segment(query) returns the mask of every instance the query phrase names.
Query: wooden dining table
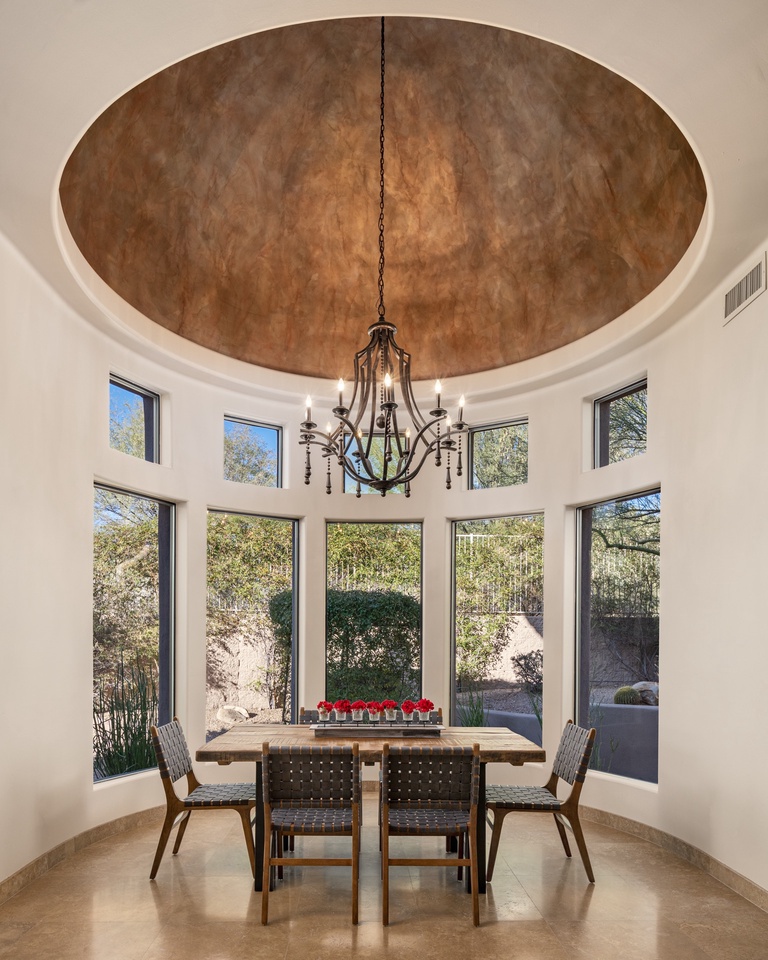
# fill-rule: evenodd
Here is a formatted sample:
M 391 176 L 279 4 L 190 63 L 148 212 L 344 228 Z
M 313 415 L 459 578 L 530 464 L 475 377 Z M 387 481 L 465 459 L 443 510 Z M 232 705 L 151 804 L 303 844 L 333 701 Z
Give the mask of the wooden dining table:
M 261 768 L 262 746 L 265 742 L 275 746 L 346 745 L 358 741 L 361 761 L 366 764 L 380 763 L 385 743 L 419 746 L 471 746 L 476 743 L 480 746 L 480 805 L 477 834 L 478 846 L 478 893 L 485 893 L 486 833 L 485 800 L 486 765 L 490 763 L 507 763 L 517 766 L 530 762 L 541 763 L 547 758 L 543 748 L 507 728 L 499 727 L 443 727 L 439 736 L 419 737 L 414 729 L 407 737 L 389 735 L 382 729 L 379 737 L 363 736 L 352 728 L 319 737 L 310 725 L 273 725 L 240 723 L 196 750 L 196 760 L 200 762 L 214 762 L 225 765 L 235 762 L 255 762 L 256 776 L 255 852 L 257 865 L 263 861 L 265 843 Z M 261 890 L 261 870 L 256 869 L 255 890 Z M 467 886 L 470 871 L 466 870 Z

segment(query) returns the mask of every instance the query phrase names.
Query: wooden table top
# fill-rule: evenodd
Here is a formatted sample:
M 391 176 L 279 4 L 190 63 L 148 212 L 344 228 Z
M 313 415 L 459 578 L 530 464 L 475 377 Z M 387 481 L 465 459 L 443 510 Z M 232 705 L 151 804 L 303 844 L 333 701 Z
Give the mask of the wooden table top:
M 445 727 L 439 737 L 401 737 L 358 738 L 361 761 L 367 762 L 380 762 L 384 744 L 423 746 L 470 746 L 479 743 L 481 762 L 502 762 L 520 765 L 530 762 L 544 762 L 546 758 L 544 749 L 505 727 Z M 312 745 L 348 745 L 355 741 L 354 733 L 341 737 L 330 736 L 316 737 L 309 725 L 286 725 L 240 724 L 213 739 L 197 750 L 196 760 L 226 764 L 245 761 L 260 761 L 264 742 L 281 746 Z

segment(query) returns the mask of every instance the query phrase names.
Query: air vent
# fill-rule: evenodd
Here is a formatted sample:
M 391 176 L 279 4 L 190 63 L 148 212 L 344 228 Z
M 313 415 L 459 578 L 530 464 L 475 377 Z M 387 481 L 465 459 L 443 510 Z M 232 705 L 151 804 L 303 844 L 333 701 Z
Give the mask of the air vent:
M 725 309 L 724 318 L 727 323 L 766 289 L 766 263 L 764 258 L 751 269 L 748 274 L 725 294 Z

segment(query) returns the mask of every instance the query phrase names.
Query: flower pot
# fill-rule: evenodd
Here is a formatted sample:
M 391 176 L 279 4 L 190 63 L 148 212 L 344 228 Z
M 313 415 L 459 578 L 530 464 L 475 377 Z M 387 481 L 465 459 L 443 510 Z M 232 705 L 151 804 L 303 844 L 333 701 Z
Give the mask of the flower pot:
M 369 722 L 375 723 L 379 722 L 381 715 L 380 711 L 368 711 Z
M 415 714 L 418 721 L 424 723 L 429 723 L 431 718 L 431 711 L 415 711 Z
M 407 713 L 403 712 L 402 718 L 403 722 L 408 723 L 412 722 L 413 720 L 413 713 Z
M 330 713 L 326 710 L 318 710 L 318 720 L 321 722 L 328 722 L 330 718 Z
M 385 709 L 385 720 L 392 722 L 396 721 L 397 717 L 397 711 L 394 709 Z
M 357 709 L 352 711 L 352 720 L 355 722 L 362 722 L 363 718 L 363 710 Z
M 334 710 L 335 718 L 336 722 L 341 723 L 346 722 L 347 715 L 344 711 Z

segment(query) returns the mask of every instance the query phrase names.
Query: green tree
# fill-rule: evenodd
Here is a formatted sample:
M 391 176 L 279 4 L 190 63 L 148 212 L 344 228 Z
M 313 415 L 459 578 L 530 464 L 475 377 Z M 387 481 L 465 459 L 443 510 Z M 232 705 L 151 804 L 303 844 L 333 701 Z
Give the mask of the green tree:
M 387 697 L 402 699 L 419 693 L 421 684 L 421 525 L 400 523 L 332 523 L 327 525 L 326 694 L 330 699 L 351 696 L 369 699 Z
M 108 678 L 115 673 L 122 656 L 137 657 L 146 664 L 157 662 L 159 614 L 158 512 L 156 503 L 147 499 L 96 487 L 94 502 L 93 611 L 93 657 L 95 678 Z
M 543 516 L 528 516 L 465 521 L 456 524 L 455 599 L 456 670 L 459 683 L 465 686 L 467 681 L 478 683 L 489 679 L 508 645 L 509 633 L 518 613 L 539 614 L 543 608 Z
M 120 387 L 110 389 L 110 446 L 115 449 L 144 460 L 145 454 L 145 444 L 146 428 L 143 401 L 138 395 Z
M 326 621 L 326 697 L 332 701 L 343 698 L 369 700 L 419 698 L 421 681 L 420 674 L 421 612 L 419 603 L 411 597 L 395 591 L 341 591 L 329 590 L 327 596 Z M 288 639 L 291 626 L 291 597 L 287 591 L 273 598 L 270 608 L 276 636 Z
M 293 523 L 282 519 L 211 512 L 208 519 L 207 554 L 207 679 L 209 690 L 229 691 L 235 679 L 222 671 L 221 664 L 232 658 L 237 659 L 240 646 L 244 643 L 259 647 L 259 658 L 263 665 L 259 674 L 251 679 L 250 687 L 264 694 L 270 707 L 282 709 L 284 718 L 290 714 L 290 662 L 292 623 L 287 624 L 287 633 L 277 633 L 271 611 L 272 600 L 284 590 L 290 595 L 293 577 Z
M 645 452 L 647 441 L 647 388 L 642 388 L 610 401 L 609 408 L 608 441 L 609 463 L 620 461 Z
M 527 483 L 528 475 L 528 422 L 503 425 L 476 431 L 472 434 L 472 483 L 475 488 L 487 488 L 507 486 Z
M 258 426 L 230 420 L 226 420 L 224 438 L 224 478 L 231 481 L 271 487 L 276 486 L 277 460 L 275 452 L 260 435 Z

